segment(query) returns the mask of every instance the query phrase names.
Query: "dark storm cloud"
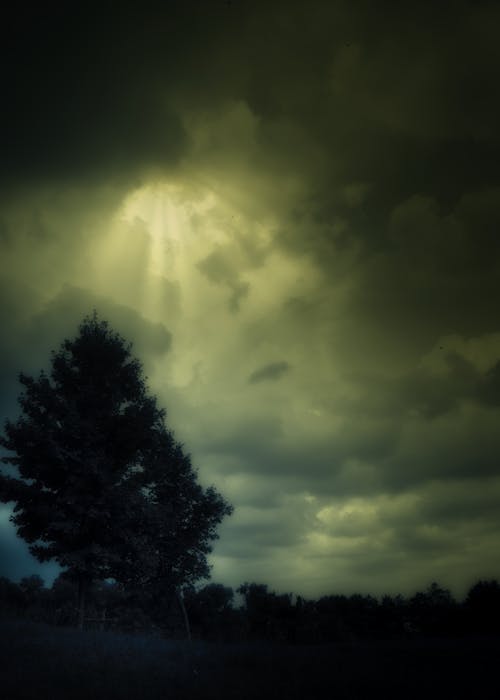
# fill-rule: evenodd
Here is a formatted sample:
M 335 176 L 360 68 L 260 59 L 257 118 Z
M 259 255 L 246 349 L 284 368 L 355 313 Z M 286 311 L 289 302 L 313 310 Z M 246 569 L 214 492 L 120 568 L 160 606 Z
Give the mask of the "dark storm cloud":
M 495 309 L 495 300 L 500 295 L 498 238 L 494 233 L 500 212 L 498 193 L 486 192 L 478 194 L 465 195 L 452 212 L 443 216 L 438 213 L 435 200 L 416 196 L 396 206 L 388 222 L 388 241 L 385 249 L 367 259 L 362 268 L 360 283 L 352 300 L 352 313 L 368 324 L 371 319 L 383 323 L 392 340 L 403 333 L 413 340 L 416 349 L 420 351 L 437 337 L 450 332 L 472 335 L 496 331 L 498 327 Z
M 284 433 L 283 420 L 272 417 L 254 417 L 246 416 L 244 421 L 237 416 L 220 414 L 214 407 L 212 412 L 207 411 L 198 419 L 195 431 L 183 429 L 196 453 L 213 455 L 217 474 L 224 475 L 237 473 L 250 474 L 256 480 L 267 479 L 272 491 L 264 497 L 272 500 L 272 493 L 306 491 L 315 494 L 334 494 L 345 496 L 378 492 L 385 488 L 384 477 L 385 473 L 380 465 L 394 454 L 398 444 L 400 426 L 391 419 L 383 418 L 379 419 L 348 416 L 336 430 L 319 435 L 299 432 L 296 436 Z M 181 425 L 186 424 L 187 416 L 179 421 Z M 245 492 L 250 493 L 251 489 L 246 485 Z M 257 502 L 258 496 L 254 493 L 253 498 Z M 177 411 L 180 405 L 175 401 Z
M 364 262 L 351 313 L 385 325 L 391 335 L 396 326 L 421 338 L 450 330 L 479 333 L 497 326 L 493 307 L 498 296 L 498 236 L 494 235 L 499 212 L 496 121 L 500 114 L 500 96 L 494 75 L 500 56 L 492 28 L 498 19 L 498 9 L 489 3 L 472 6 L 463 4 L 458 12 L 450 12 L 450 6 L 388 7 L 386 13 L 359 3 L 349 11 L 340 3 L 330 10 L 317 5 L 300 27 L 309 27 L 313 15 L 314 28 L 309 37 L 323 38 L 322 32 L 330 31 L 330 40 L 313 43 L 284 21 L 277 61 L 257 62 L 252 71 L 262 76 L 248 102 L 263 119 L 262 134 L 273 133 L 271 123 L 294 124 L 297 132 L 307 135 L 311 148 L 297 157 L 275 137 L 267 141 L 273 155 L 304 174 L 310 186 L 307 198 L 295 202 L 279 236 L 282 243 L 301 253 L 309 251 L 329 270 L 335 271 L 346 247 L 356 242 Z M 320 142 L 327 163 L 318 163 L 312 179 L 308 171 Z M 298 52 L 300 64 L 290 56 L 291 46 L 310 49 Z M 359 190 L 358 201 L 347 194 L 356 182 Z
M 276 516 L 271 522 L 263 522 L 262 516 L 259 519 L 259 514 L 255 512 L 254 517 L 258 518 L 260 522 L 252 521 L 254 522 L 243 524 L 234 524 L 232 528 L 235 538 L 235 543 L 243 541 L 252 549 L 256 552 L 260 549 L 262 554 L 263 548 L 272 548 L 278 546 L 290 546 L 295 544 L 298 538 L 300 539 L 302 530 L 299 528 L 295 531 L 291 528 L 288 520 L 284 519 L 280 522 Z M 223 552 L 227 553 L 226 548 Z
M 500 523 L 500 514 L 498 508 L 498 481 L 485 479 L 474 482 L 457 480 L 454 484 L 442 484 L 438 487 L 434 486 L 421 501 L 419 509 L 422 516 L 422 520 L 430 522 L 438 522 L 442 525 L 452 522 L 464 522 L 469 521 L 478 523 L 483 526 L 497 530 Z
M 280 379 L 291 370 L 289 363 L 285 361 L 279 361 L 277 362 L 270 363 L 254 370 L 249 377 L 248 382 L 252 384 L 258 383 L 264 381 L 275 381 Z
M 133 3 L 124 3 L 118 9 L 109 3 L 74 3 L 63 8 L 53 4 L 29 3 L 16 11 L 11 8 L 2 45 L 2 78 L 4 105 L 1 118 L 2 180 L 82 178 L 91 177 L 130 177 L 132 167 L 163 165 L 178 160 L 184 145 L 184 134 L 178 118 L 170 106 L 168 92 L 155 89 L 160 65 L 164 74 L 172 76 L 179 36 L 185 28 L 174 4 L 168 4 L 157 23 L 153 9 L 146 5 L 138 15 Z
M 351 375 L 351 381 L 363 387 L 363 393 L 359 398 L 339 400 L 345 415 L 369 415 L 375 412 L 380 416 L 384 415 L 394 420 L 411 415 L 431 420 L 458 408 L 465 399 L 487 406 L 498 406 L 500 402 L 500 360 L 485 371 L 481 371 L 466 358 L 454 351 L 447 351 L 445 347 L 440 347 L 438 351 L 442 356 L 444 370 L 442 374 L 437 374 L 421 367 L 396 376 L 384 375 L 356 374 Z
M 141 168 L 175 165 L 190 147 L 182 123 L 185 109 L 211 110 L 229 100 L 244 100 L 261 120 L 259 139 L 266 149 L 262 166 L 287 168 L 315 177 L 308 202 L 296 202 L 297 212 L 305 205 L 319 217 L 348 214 L 358 230 L 370 224 L 370 237 L 383 235 L 384 218 L 395 204 L 417 192 L 430 192 L 445 206 L 460 197 L 464 190 L 476 190 L 498 181 L 496 125 L 500 111 L 495 75 L 498 47 L 491 27 L 495 25 L 496 9 L 489 3 L 409 7 L 380 9 L 368 3 L 241 3 L 230 7 L 224 2 L 121 4 L 119 11 L 109 4 L 75 4 L 63 10 L 35 4 L 12 17 L 4 45 L 4 99 L 9 108 L 2 111 L 4 177 L 60 177 L 93 175 L 134 178 Z M 354 207 L 344 188 L 355 182 L 370 186 L 361 208 Z M 324 237 L 309 231 L 318 253 L 326 243 Z M 283 238 L 294 246 L 302 243 L 290 230 Z M 323 152 L 323 162 L 317 160 L 315 152 Z

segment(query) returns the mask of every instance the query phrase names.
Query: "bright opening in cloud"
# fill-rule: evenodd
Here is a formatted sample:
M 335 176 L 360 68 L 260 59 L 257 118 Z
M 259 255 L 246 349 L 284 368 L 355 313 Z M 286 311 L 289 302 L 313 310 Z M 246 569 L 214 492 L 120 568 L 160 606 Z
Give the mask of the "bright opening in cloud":
M 182 251 L 190 247 L 197 232 L 199 220 L 215 208 L 221 206 L 213 192 L 205 191 L 202 195 L 198 192 L 195 197 L 182 185 L 163 182 L 154 182 L 145 185 L 127 196 L 116 217 L 130 225 L 138 221 L 144 224 L 152 240 L 150 262 L 151 273 L 162 275 L 171 273 L 182 256 Z

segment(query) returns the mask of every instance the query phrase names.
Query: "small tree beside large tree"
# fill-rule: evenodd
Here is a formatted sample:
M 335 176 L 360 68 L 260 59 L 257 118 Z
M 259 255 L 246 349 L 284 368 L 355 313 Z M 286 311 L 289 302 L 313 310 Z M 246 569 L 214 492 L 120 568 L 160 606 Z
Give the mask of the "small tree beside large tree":
M 140 586 L 158 594 L 172 594 L 181 585 L 208 576 L 209 569 L 206 557 L 217 534 L 216 527 L 233 509 L 214 488 L 204 489 L 199 485 L 190 460 L 165 424 L 165 412 L 147 390 L 140 362 L 131 355 L 131 346 L 95 314 L 83 320 L 76 338 L 64 341 L 58 350 L 52 353 L 49 373 L 41 372 L 37 379 L 21 373 L 20 416 L 14 421 L 7 421 L 0 444 L 13 454 L 2 459 L 17 468 L 18 476 L 0 475 L 0 501 L 15 503 L 12 521 L 36 558 L 41 561 L 56 560 L 79 584 L 79 626 L 83 625 L 85 610 L 85 593 L 92 581 L 112 578 L 129 586 Z

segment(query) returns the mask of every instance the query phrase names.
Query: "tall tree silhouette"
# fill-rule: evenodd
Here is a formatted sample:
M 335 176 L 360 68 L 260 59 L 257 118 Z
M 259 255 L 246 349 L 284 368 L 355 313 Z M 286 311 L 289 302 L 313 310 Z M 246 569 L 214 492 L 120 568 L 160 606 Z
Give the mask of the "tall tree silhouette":
M 58 350 L 52 353 L 49 373 L 41 372 L 37 379 L 20 373 L 20 381 L 24 388 L 19 398 L 21 413 L 17 421 L 7 421 L 0 443 L 14 454 L 2 459 L 18 468 L 18 477 L 0 475 L 0 501 L 15 501 L 12 520 L 20 536 L 29 543 L 31 552 L 41 561 L 56 560 L 79 582 L 79 625 L 83 626 L 86 591 L 93 580 L 111 578 L 121 581 L 138 580 L 140 570 L 149 584 L 162 573 L 165 582 L 169 572 L 174 586 L 209 573 L 205 557 L 210 548 L 210 541 L 216 537 L 215 527 L 232 509 L 214 489 L 203 490 L 197 483 L 190 461 L 165 425 L 165 412 L 147 391 L 140 362 L 131 355 L 131 346 L 94 313 L 81 322 L 76 338 L 64 341 Z

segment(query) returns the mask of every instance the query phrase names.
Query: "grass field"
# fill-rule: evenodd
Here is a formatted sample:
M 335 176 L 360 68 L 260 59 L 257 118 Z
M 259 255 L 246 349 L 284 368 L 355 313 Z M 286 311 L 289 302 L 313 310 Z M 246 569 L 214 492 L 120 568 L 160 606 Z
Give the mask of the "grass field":
M 162 699 L 239 700 L 272 698 L 276 700 L 367 698 L 444 698 L 500 698 L 500 639 L 491 639 L 374 641 L 348 645 L 308 646 L 290 646 L 262 643 L 222 644 L 195 642 L 190 648 L 181 642 L 100 632 L 81 632 L 18 620 L 2 620 L 0 624 L 0 696 L 5 700 L 145 700 Z

